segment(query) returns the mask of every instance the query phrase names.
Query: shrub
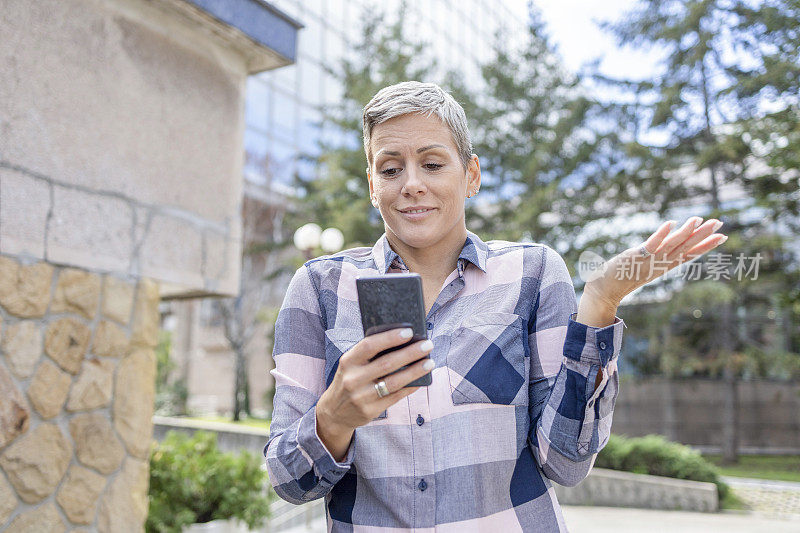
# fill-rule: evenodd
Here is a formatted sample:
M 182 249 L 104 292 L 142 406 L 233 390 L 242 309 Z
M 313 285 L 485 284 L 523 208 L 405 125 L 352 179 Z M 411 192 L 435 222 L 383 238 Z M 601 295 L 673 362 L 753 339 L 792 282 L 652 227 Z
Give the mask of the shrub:
M 154 447 L 151 456 L 149 497 L 150 505 L 146 526 L 147 532 L 168 532 L 180 533 L 184 526 L 194 523 L 202 523 L 214 520 L 235 518 L 245 522 L 251 529 L 261 526 L 268 515 L 271 492 L 267 491 L 267 475 L 258 456 L 247 451 L 237 454 L 222 452 L 217 447 L 216 433 L 198 431 L 192 437 L 171 430 L 162 443 Z
M 683 479 L 716 483 L 720 500 L 727 496 L 729 488 L 719 477 L 719 472 L 715 466 L 690 447 L 670 441 L 659 435 L 649 435 L 638 438 L 628 438 L 623 436 L 611 435 L 608 442 L 598 455 L 595 463 L 597 467 Z

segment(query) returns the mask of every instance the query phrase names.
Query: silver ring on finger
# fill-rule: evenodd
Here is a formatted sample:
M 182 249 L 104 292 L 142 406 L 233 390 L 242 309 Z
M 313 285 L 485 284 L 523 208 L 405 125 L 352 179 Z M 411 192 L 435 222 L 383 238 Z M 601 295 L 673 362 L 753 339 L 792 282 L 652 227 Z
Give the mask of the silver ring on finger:
M 643 257 L 647 257 L 647 256 L 651 255 L 651 251 L 650 253 L 646 248 L 645 244 L 642 244 L 639 248 L 640 255 Z
M 390 392 L 387 387 L 385 381 L 382 380 L 374 384 L 376 390 L 379 397 L 382 398 L 390 394 Z

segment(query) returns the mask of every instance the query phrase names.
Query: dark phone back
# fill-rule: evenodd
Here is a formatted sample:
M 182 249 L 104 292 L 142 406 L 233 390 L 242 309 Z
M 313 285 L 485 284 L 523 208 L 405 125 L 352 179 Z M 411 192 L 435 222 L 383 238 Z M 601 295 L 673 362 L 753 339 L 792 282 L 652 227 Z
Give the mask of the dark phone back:
M 390 350 L 378 353 L 376 357 L 410 344 L 427 338 L 421 278 L 419 274 L 410 273 L 408 274 L 390 274 L 382 276 L 361 276 L 356 279 L 356 284 L 363 329 L 366 336 L 397 327 L 411 327 L 415 334 L 409 342 Z M 425 386 L 432 384 L 431 374 L 429 373 L 404 386 L 408 387 Z

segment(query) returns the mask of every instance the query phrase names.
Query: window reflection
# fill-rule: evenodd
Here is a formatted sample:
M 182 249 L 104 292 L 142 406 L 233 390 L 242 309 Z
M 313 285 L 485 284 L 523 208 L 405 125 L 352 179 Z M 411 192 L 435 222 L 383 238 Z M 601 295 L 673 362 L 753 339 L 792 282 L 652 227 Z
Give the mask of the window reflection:
M 262 82 L 259 78 L 254 76 L 249 78 L 247 82 L 247 92 L 245 109 L 246 125 L 258 129 L 264 132 L 269 131 L 269 104 L 270 92 L 266 84 Z
M 280 91 L 276 90 L 273 93 L 273 123 L 272 134 L 285 140 L 290 142 L 294 140 L 296 124 L 296 103 L 293 97 Z
M 320 21 L 313 15 L 305 16 L 303 22 L 305 26 L 298 34 L 298 48 L 301 53 L 309 57 L 323 59 L 322 40 L 322 34 L 323 30 Z
M 275 138 L 269 147 L 270 157 L 270 177 L 273 183 L 277 183 L 285 185 L 292 185 L 297 152 L 294 147 Z
M 300 111 L 298 134 L 298 147 L 300 152 L 312 155 L 318 155 L 320 151 L 318 144 L 319 135 L 321 130 L 322 114 L 319 110 L 309 106 L 301 106 Z
M 289 92 L 295 92 L 297 84 L 297 64 L 283 67 L 276 70 L 273 80 L 273 83 L 279 87 Z
M 303 0 L 303 4 L 305 11 L 306 15 L 313 13 L 318 16 L 323 17 L 325 13 L 325 8 L 326 0 Z
M 305 103 L 315 105 L 319 104 L 322 100 L 321 96 L 322 92 L 322 66 L 306 58 L 302 58 L 298 63 L 300 70 L 300 97 Z
M 244 174 L 246 179 L 254 184 L 264 185 L 268 184 L 269 160 L 267 149 L 269 145 L 267 136 L 260 132 L 247 128 L 244 135 L 245 156 L 244 159 Z

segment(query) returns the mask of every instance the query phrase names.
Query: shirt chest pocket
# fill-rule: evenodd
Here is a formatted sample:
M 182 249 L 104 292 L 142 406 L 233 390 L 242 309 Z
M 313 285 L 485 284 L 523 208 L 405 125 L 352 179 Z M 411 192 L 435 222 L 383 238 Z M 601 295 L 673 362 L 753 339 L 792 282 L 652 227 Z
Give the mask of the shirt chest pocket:
M 447 359 L 452 400 L 454 404 L 479 403 L 489 403 L 511 405 L 528 405 L 528 380 L 530 360 L 527 333 L 523 327 L 522 318 L 517 314 L 493 312 L 474 314 L 464 319 L 453 335 Z
M 339 358 L 356 344 L 363 338 L 363 333 L 360 329 L 352 328 L 333 328 L 325 331 L 326 358 L 325 369 L 325 378 L 326 388 L 332 383 L 335 373 L 338 369 Z M 382 419 L 387 417 L 387 410 L 385 410 L 372 420 Z M 376 399 L 378 399 L 377 392 L 375 392 Z

